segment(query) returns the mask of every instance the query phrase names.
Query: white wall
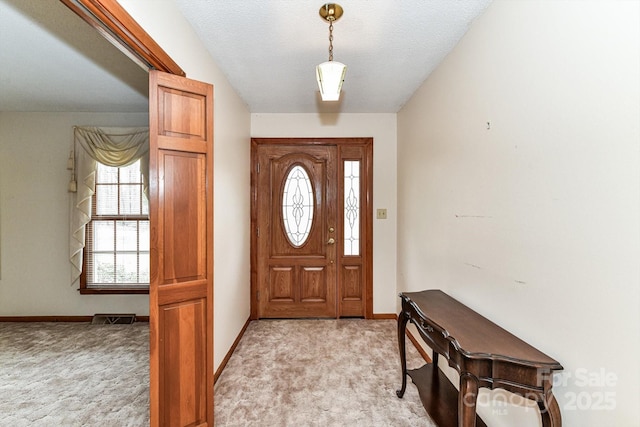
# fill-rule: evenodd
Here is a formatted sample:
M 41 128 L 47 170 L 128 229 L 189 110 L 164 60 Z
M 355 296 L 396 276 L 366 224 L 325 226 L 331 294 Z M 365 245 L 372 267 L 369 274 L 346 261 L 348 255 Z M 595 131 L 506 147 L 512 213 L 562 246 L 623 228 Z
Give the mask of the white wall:
M 373 201 L 374 209 L 386 207 L 388 216 L 385 220 L 374 219 L 373 230 L 374 239 L 373 262 L 373 304 L 374 314 L 395 313 L 396 293 L 396 223 L 397 219 L 396 198 L 397 173 L 396 168 L 396 114 L 252 114 L 251 125 L 251 137 L 373 137 L 374 178 L 373 187 Z
M 148 113 L 16 113 L 0 112 L 0 316 L 84 316 L 103 312 L 148 315 L 148 295 L 79 295 L 78 284 L 71 286 L 71 265 L 69 261 L 69 217 L 70 199 L 67 188 L 71 173 L 66 168 L 73 134 L 72 127 L 76 125 L 101 126 L 148 126 Z
M 440 288 L 560 361 L 565 369 L 555 390 L 566 426 L 638 426 L 640 330 L 640 88 L 640 3 L 633 1 L 513 1 L 495 0 L 441 65 L 422 86 L 398 115 L 398 290 Z M 484 412 L 491 426 L 538 426 L 537 411 L 495 407 Z
M 249 239 L 250 209 L 249 205 L 250 183 L 249 169 L 250 159 L 250 115 L 247 107 L 229 84 L 173 1 L 160 1 L 120 0 L 118 1 L 186 73 L 188 78 L 214 84 L 214 341 L 214 363 L 216 370 L 250 315 Z

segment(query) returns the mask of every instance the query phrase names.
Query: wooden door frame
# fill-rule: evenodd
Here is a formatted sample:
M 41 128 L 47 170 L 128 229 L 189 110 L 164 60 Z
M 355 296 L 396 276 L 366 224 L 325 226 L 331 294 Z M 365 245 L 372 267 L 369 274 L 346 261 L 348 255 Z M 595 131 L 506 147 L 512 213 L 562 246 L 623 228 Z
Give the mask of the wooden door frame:
M 153 69 L 180 76 L 186 77 L 185 73 L 157 43 L 129 14 L 116 0 L 59 0 L 95 29 L 106 39 L 137 63 L 146 66 L 148 70 Z
M 253 320 L 258 319 L 258 305 L 257 260 L 258 253 L 257 228 L 258 215 L 257 217 L 258 173 L 257 167 L 258 159 L 258 146 L 263 145 L 293 145 L 302 146 L 325 145 L 334 145 L 338 147 L 337 162 L 339 166 L 338 171 L 342 170 L 342 160 L 341 147 L 362 146 L 366 149 L 363 160 L 363 195 L 362 202 L 364 215 L 362 219 L 366 237 L 362 242 L 363 246 L 364 294 L 364 318 L 373 319 L 373 141 L 373 137 L 349 138 L 315 138 L 303 137 L 301 138 L 251 138 L 251 183 L 250 262 L 251 266 L 250 275 L 250 287 L 251 303 L 250 318 Z

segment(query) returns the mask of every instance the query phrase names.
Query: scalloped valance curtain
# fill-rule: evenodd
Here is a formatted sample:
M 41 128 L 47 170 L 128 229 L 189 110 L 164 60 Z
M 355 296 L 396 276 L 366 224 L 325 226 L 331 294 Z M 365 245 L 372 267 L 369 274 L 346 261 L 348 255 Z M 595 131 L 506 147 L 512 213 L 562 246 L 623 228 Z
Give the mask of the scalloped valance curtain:
M 144 192 L 148 198 L 149 142 L 149 128 L 97 127 L 74 127 L 74 136 L 72 158 L 73 170 L 72 185 L 70 185 L 71 195 L 70 236 L 70 261 L 72 265 L 71 285 L 75 283 L 79 278 L 82 271 L 86 224 L 91 220 L 92 197 L 95 192 L 95 178 L 97 162 L 113 167 L 129 166 L 140 159 L 140 167 L 143 178 Z

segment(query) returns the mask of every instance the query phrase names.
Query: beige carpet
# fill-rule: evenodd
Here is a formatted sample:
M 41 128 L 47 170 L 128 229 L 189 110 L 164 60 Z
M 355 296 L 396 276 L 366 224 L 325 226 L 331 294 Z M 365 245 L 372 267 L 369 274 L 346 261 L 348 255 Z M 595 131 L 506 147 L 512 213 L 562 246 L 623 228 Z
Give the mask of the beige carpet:
M 409 382 L 404 399 L 398 399 L 394 393 L 401 383 L 395 321 L 335 320 L 263 320 L 251 323 L 215 387 L 215 424 L 220 427 L 335 426 L 432 426 L 420 402 L 416 388 Z M 148 324 L 120 325 L 94 325 L 78 323 L 0 323 L 0 427 L 92 427 L 148 427 Z M 421 366 L 423 361 L 409 342 L 407 344 L 409 368 Z
M 0 426 L 22 427 L 31 426 L 53 427 L 98 426 L 110 427 L 145 426 L 149 424 L 148 375 L 148 324 L 120 325 L 92 325 L 85 323 L 0 323 Z
M 396 322 L 392 320 L 263 320 L 251 323 L 215 387 L 215 418 L 217 426 L 239 427 L 244 426 L 306 426 L 310 427 L 349 426 L 373 427 L 378 426 L 433 426 L 421 404 L 416 388 L 410 381 L 403 399 L 396 398 L 395 391 L 401 384 L 400 365 L 397 346 Z M 424 362 L 408 340 L 407 344 L 409 368 L 420 367 Z

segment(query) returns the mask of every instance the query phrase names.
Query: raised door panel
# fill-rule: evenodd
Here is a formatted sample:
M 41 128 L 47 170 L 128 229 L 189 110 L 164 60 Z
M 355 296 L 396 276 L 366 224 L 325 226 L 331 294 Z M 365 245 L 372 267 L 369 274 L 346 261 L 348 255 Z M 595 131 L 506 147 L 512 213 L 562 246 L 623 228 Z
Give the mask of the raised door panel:
M 301 275 L 300 286 L 301 289 L 300 302 L 326 302 L 328 298 L 327 291 L 327 269 L 321 265 L 317 267 L 303 267 L 301 270 Z
M 362 270 L 360 265 L 347 265 L 343 266 L 342 275 L 342 296 L 343 300 L 355 300 L 362 301 Z
M 161 135 L 199 140 L 206 143 L 206 122 L 205 117 L 207 110 L 204 96 L 193 93 L 187 93 L 169 88 L 165 87 L 160 89 L 159 94 L 159 108 L 163 113 L 163 120 L 159 122 L 159 131 Z
M 341 270 L 340 279 L 340 299 L 341 315 L 346 316 L 361 316 L 364 307 L 363 288 L 363 273 L 361 265 L 343 265 Z
M 163 277 L 161 284 L 177 283 L 205 278 L 206 274 L 206 196 L 206 160 L 204 155 L 198 154 L 169 151 L 161 151 L 159 155 L 158 167 L 160 176 L 159 195 L 164 203 L 164 214 L 161 219 L 161 257 L 163 264 Z
M 206 316 L 206 300 L 200 299 L 164 306 L 160 312 L 160 328 L 163 332 L 162 347 L 160 354 L 161 362 L 168 374 L 164 378 L 162 386 L 163 394 L 163 401 L 168 403 L 161 408 L 161 425 L 172 426 L 199 426 L 206 418 L 207 410 L 206 406 L 207 402 L 201 397 L 206 395 Z
M 166 86 L 159 87 L 155 93 L 158 104 L 157 109 L 160 119 L 157 123 L 157 140 L 158 148 L 167 149 L 175 149 L 177 143 L 181 151 L 207 153 L 209 148 L 209 133 L 212 129 L 212 121 L 208 118 L 212 111 L 212 105 L 208 105 L 208 99 L 206 94 L 177 90 Z M 197 85 L 193 85 L 194 89 L 198 89 Z
M 294 288 L 294 277 L 295 267 L 271 267 L 269 281 L 269 297 L 271 302 L 293 302 L 296 300 Z

